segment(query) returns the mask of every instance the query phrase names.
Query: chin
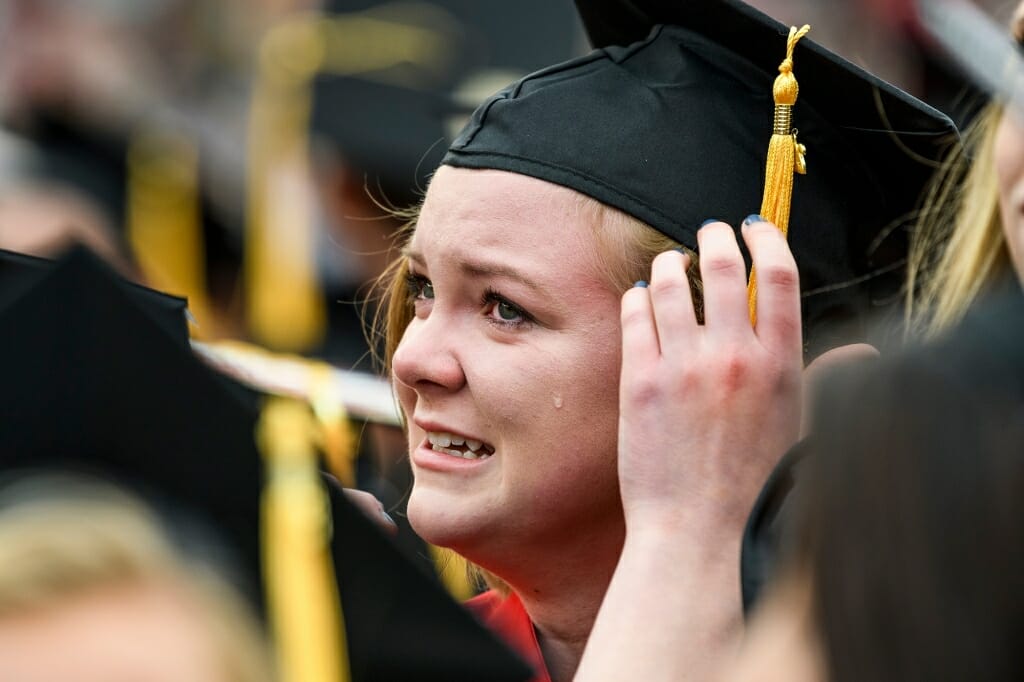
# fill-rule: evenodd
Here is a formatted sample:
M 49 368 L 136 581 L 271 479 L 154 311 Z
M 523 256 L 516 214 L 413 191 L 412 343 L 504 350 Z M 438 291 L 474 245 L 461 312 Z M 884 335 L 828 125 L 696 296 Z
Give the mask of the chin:
M 430 490 L 414 487 L 408 502 L 407 514 L 410 524 L 416 533 L 426 542 L 462 553 L 471 550 L 489 537 L 493 537 L 497 531 L 487 519 L 465 502 L 460 503 L 449 495 Z

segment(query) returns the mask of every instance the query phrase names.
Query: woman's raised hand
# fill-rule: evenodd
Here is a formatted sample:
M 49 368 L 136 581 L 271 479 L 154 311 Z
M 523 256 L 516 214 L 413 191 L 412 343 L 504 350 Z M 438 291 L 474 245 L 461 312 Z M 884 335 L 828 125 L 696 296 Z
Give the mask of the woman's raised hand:
M 736 533 L 737 541 L 753 502 L 772 467 L 799 436 L 802 353 L 799 287 L 796 264 L 782 233 L 770 223 L 748 219 L 742 230 L 758 274 L 757 327 L 751 327 L 748 308 L 745 266 L 732 229 L 719 221 L 705 225 L 697 234 L 704 291 L 704 325 L 697 324 L 687 278 L 688 256 L 676 251 L 660 254 L 654 261 L 649 287 L 635 287 L 625 294 L 622 301 L 623 357 L 620 391 L 619 468 L 628 533 L 663 531 L 704 534 Z
M 732 228 L 722 223 L 707 224 L 698 234 L 704 293 L 705 325 L 697 324 L 686 273 L 688 257 L 678 252 L 663 253 L 654 260 L 649 287 L 634 287 L 622 300 L 623 358 L 620 388 L 619 473 L 626 524 L 625 545 L 575 678 L 579 682 L 623 680 L 719 680 L 743 634 L 739 566 L 740 542 L 747 515 L 771 468 L 799 435 L 802 353 L 798 270 L 783 235 L 771 224 L 749 219 L 742 230 L 758 273 L 757 327 L 751 328 L 747 301 L 745 267 Z

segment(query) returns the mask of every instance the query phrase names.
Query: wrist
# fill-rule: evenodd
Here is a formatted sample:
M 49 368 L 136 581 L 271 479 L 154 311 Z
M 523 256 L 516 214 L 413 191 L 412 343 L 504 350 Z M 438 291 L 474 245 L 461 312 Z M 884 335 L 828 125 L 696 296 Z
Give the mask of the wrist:
M 738 582 L 738 573 L 742 540 L 742 528 L 722 527 L 695 527 L 682 524 L 660 523 L 656 524 L 628 525 L 622 555 L 623 559 L 639 566 L 644 566 L 652 571 L 698 570 L 702 572 L 714 570 L 718 575 L 736 574 Z
M 627 541 L 631 538 L 638 542 L 657 545 L 672 543 L 679 543 L 703 545 L 711 543 L 738 543 L 742 537 L 750 510 L 748 505 L 725 505 L 715 499 L 701 502 L 674 503 L 670 509 L 662 505 L 633 505 L 625 511 Z

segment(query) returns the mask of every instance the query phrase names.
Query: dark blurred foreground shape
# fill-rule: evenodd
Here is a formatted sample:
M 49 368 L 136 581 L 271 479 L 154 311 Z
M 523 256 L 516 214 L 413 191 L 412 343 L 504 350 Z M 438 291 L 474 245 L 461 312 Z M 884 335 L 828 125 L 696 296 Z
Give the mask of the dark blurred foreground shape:
M 1024 481 L 1024 344 L 1024 300 L 1017 289 L 1007 297 L 978 306 L 960 326 L 935 342 L 866 364 L 839 367 L 816 396 L 812 430 L 799 455 L 784 461 L 768 488 L 785 495 L 785 505 L 770 513 L 763 499 L 750 527 L 757 544 L 744 546 L 745 572 L 752 549 L 777 553 L 772 582 L 752 630 L 746 680 L 757 667 L 756 651 L 766 658 L 767 642 L 781 644 L 796 661 L 816 661 L 820 671 L 812 678 L 840 682 L 860 680 L 1018 680 L 1024 673 L 1024 661 L 1019 642 L 1024 601 L 1024 550 L 1019 542 L 1024 527 L 1020 491 Z M 800 633 L 786 642 L 779 632 Z
M 961 327 L 935 344 L 882 360 L 873 369 L 848 368 L 823 387 L 813 421 L 806 481 L 798 481 L 795 558 L 814 581 L 814 616 L 820 629 L 831 681 L 933 679 L 962 680 L 1017 680 L 1024 674 L 1024 658 L 1019 643 L 1024 605 L 1024 516 L 1020 494 L 1024 481 L 1024 299 L 1017 290 L 1003 301 L 978 308 Z
M 308 540 L 310 528 L 328 533 L 319 540 L 334 568 L 345 631 L 352 680 L 523 680 L 530 673 L 485 632 L 424 573 L 412 566 L 378 529 L 346 501 L 338 489 L 300 473 L 294 453 L 310 449 L 309 436 L 300 429 L 280 445 L 278 453 L 265 453 L 271 468 L 265 471 L 254 440 L 260 409 L 255 395 L 205 367 L 184 345 L 184 318 L 175 332 L 154 321 L 155 317 L 170 323 L 178 314 L 161 307 L 164 296 L 125 284 L 86 251 L 76 250 L 53 267 L 44 267 L 0 299 L 0 376 L 4 377 L 0 400 L 0 467 L 11 476 L 52 471 L 90 475 L 128 488 L 151 504 L 185 513 L 219 540 L 225 554 L 234 558 L 235 585 L 262 609 L 266 605 L 260 585 L 268 564 L 261 562 L 261 513 L 282 520 L 267 509 L 289 495 L 289 479 L 330 498 L 329 515 L 318 525 L 315 514 L 299 526 Z M 261 494 L 265 480 L 277 482 L 276 502 Z M 294 557 L 263 557 L 277 568 Z M 7 259 L 0 261 L 0 272 L 10 267 Z M 327 603 L 305 607 L 331 608 Z

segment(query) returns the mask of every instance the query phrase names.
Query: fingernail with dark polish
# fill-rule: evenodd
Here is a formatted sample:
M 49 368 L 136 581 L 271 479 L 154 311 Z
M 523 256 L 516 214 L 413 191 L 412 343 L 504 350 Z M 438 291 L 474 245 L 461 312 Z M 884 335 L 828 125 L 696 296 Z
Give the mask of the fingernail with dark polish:
M 385 511 L 381 511 L 381 513 L 387 522 L 393 526 L 397 526 L 397 525 L 393 518 Z
M 712 223 L 721 222 L 723 222 L 722 221 L 716 218 L 710 218 L 701 223 L 700 227 L 703 227 L 708 225 Z
M 636 282 L 635 281 L 634 287 L 637 288 L 647 288 L 648 286 L 648 282 L 641 280 Z
M 765 222 L 764 218 L 758 214 L 751 214 L 743 221 L 743 225 L 748 225 L 759 222 Z

